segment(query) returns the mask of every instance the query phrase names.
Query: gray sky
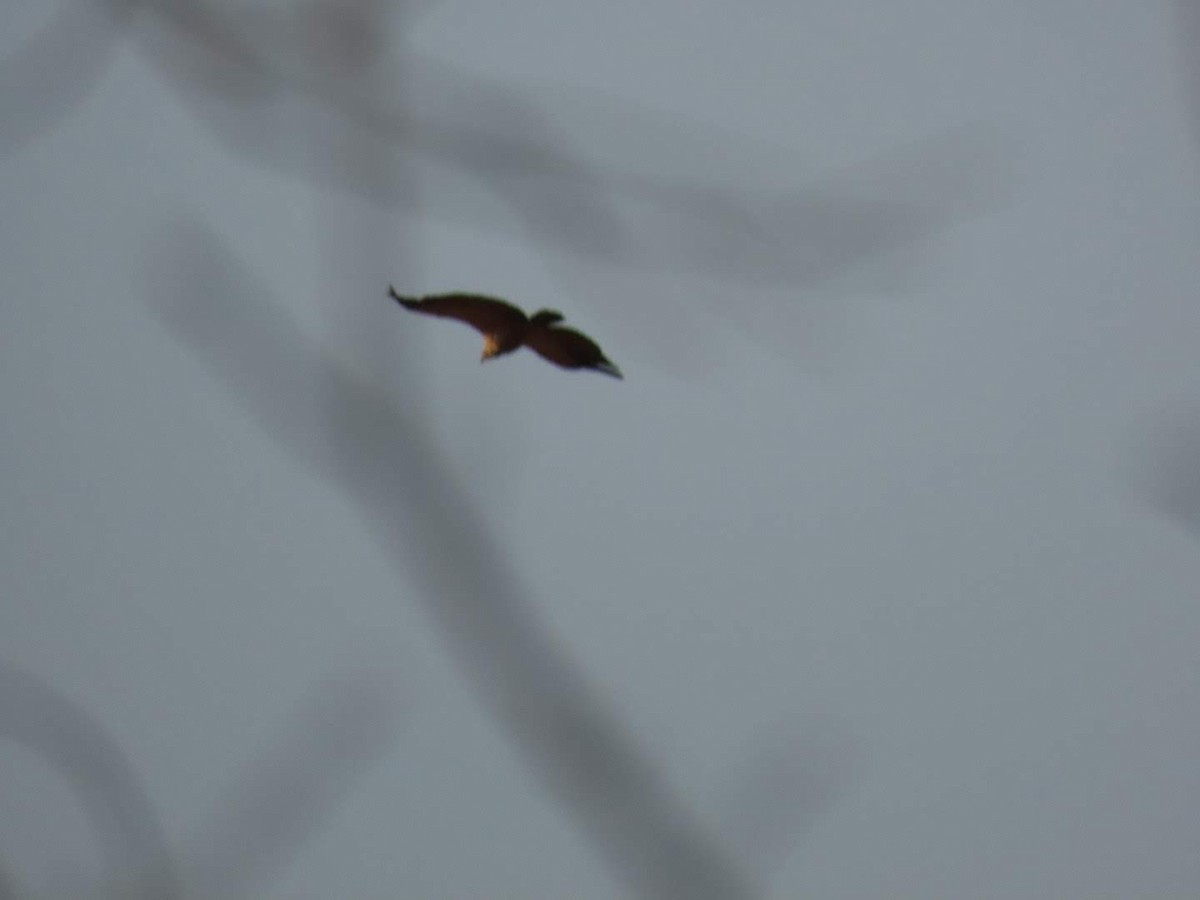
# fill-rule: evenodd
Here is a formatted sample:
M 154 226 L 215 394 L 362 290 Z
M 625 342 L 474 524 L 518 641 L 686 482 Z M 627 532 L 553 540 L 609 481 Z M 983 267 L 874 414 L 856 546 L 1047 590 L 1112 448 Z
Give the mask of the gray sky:
M 115 740 L 143 788 L 189 891 L 223 884 L 209 869 L 246 851 L 241 890 L 263 897 L 613 897 L 636 885 L 513 728 L 529 711 L 459 628 L 457 598 L 505 570 L 505 582 L 700 832 L 766 897 L 1191 897 L 1200 878 L 1200 590 L 1200 307 L 1196 304 L 1200 30 L 1185 3 L 1007 2 L 421 4 L 390 19 L 368 0 L 320 20 L 280 4 L 226 3 L 232 35 L 272 60 L 264 81 L 233 44 L 146 9 L 107 55 L 99 18 L 55 50 L 93 71 L 72 89 L 69 68 L 38 64 L 0 81 L 0 659 L 62 692 Z M 21 740 L 0 746 L 0 875 L 40 896 L 71 894 L 99 879 L 105 851 L 61 769 Z M 406 294 L 471 289 L 562 311 L 624 370 L 625 382 L 553 369 L 527 351 L 479 366 L 480 338 L 463 327 L 404 314 L 385 298 L 389 281 Z M 54 17 L 50 3 L 0 4 L 0 50 L 10 61 Z M 392 404 L 414 428 L 387 459 L 355 457 Z M 2 697 L 0 704 L 34 720 L 42 706 Z M 486 538 L 454 537 L 467 520 Z

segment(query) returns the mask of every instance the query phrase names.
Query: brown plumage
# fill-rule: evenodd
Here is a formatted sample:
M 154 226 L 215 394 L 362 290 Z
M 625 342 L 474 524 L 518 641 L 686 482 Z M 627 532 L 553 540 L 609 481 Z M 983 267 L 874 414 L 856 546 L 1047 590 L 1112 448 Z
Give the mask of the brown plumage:
M 484 348 L 481 361 L 512 352 L 522 346 L 527 346 L 548 361 L 567 369 L 592 369 L 620 379 L 622 375 L 618 368 L 606 358 L 598 345 L 585 335 L 575 330 L 558 325 L 564 318 L 559 312 L 542 309 L 529 318 L 521 309 L 500 299 L 475 294 L 455 293 L 429 296 L 418 298 L 401 296 L 389 285 L 389 295 L 405 308 L 417 312 L 464 321 L 484 335 Z

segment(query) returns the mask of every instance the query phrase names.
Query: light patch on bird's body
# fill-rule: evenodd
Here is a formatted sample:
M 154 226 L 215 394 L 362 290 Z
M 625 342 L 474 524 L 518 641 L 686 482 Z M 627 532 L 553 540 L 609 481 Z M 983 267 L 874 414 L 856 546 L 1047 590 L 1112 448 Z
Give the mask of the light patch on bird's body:
M 481 362 L 485 361 L 496 356 L 499 352 L 499 343 L 495 334 L 487 334 L 484 338 L 484 346 L 481 358 Z
M 492 358 L 509 353 L 517 349 L 522 345 L 525 328 L 519 329 L 498 330 L 484 335 L 484 347 L 481 362 Z

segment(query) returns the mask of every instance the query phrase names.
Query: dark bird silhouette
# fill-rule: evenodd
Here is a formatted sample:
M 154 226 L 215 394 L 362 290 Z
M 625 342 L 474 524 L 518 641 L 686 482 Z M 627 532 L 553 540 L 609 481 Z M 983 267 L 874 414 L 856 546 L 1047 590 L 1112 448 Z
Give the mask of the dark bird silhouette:
M 567 369 L 592 369 L 620 379 L 622 375 L 616 365 L 606 358 L 598 345 L 583 333 L 558 325 L 564 318 L 558 311 L 541 310 L 528 317 L 521 309 L 500 299 L 467 293 L 453 293 L 416 298 L 401 296 L 389 285 L 389 295 L 407 309 L 431 315 L 455 319 L 465 322 L 484 334 L 484 348 L 480 362 L 509 353 L 523 346 L 527 346 L 548 361 Z

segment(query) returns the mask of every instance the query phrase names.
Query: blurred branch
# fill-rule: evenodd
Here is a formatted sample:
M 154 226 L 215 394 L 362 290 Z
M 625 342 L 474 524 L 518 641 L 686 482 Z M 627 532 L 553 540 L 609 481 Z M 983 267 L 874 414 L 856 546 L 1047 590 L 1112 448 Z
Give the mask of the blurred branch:
M 119 32 L 131 4 L 125 0 L 86 0 L 62 0 L 50 21 L 45 24 L 17 50 L 0 59 L 0 156 L 16 152 L 75 109 L 93 88 L 116 49 Z
M 1141 437 L 1134 461 L 1133 477 L 1140 492 L 1158 511 L 1200 536 L 1200 414 L 1179 412 L 1172 419 L 1164 419 L 1148 429 L 1148 436 Z
M 286 736 L 258 765 L 247 769 L 228 800 L 218 808 L 190 845 L 192 850 L 186 877 L 180 877 L 153 809 L 131 764 L 105 729 L 84 709 L 32 674 L 0 662 L 0 734 L 28 748 L 66 779 L 77 794 L 103 854 L 106 867 L 105 887 L 88 895 L 135 900 L 169 900 L 176 897 L 239 897 L 276 870 L 329 813 L 364 765 L 378 758 L 391 740 L 394 704 L 380 686 L 363 681 L 331 686 L 315 696 Z M 0 868 L 0 900 L 29 896 L 9 873 Z
M 315 52 L 327 41 L 372 31 L 347 25 L 382 9 L 377 3 L 299 4 L 281 10 L 199 0 L 141 0 L 146 15 L 145 46 L 157 68 L 233 151 L 270 167 L 288 169 L 314 180 L 358 191 L 378 202 L 408 206 L 414 199 L 393 185 L 361 181 L 358 167 L 314 151 L 314 139 L 333 128 L 389 145 L 394 152 L 452 167 L 504 201 L 521 220 L 529 238 L 587 258 L 634 267 L 682 267 L 729 280 L 779 284 L 813 281 L 863 258 L 928 234 L 994 197 L 997 150 L 983 141 L 924 147 L 917 162 L 886 163 L 870 174 L 875 196 L 858 188 L 759 192 L 644 174 L 622 173 L 588 163 L 549 116 L 514 89 L 439 61 L 408 54 L 391 75 L 407 89 L 388 98 L 375 91 L 359 69 L 335 61 L 357 56 Z M 674 132 L 676 148 L 723 146 L 729 159 L 744 158 L 743 149 L 727 135 L 690 126 L 659 112 L 662 133 Z M 428 211 L 479 225 L 489 219 L 488 205 L 453 192 L 432 202 Z M 615 135 L 643 124 L 583 91 L 576 91 L 577 105 L 613 120 L 607 132 Z M 14 69 L 45 74 L 48 56 L 32 48 L 9 62 Z M 63 103 L 52 89 L 36 105 L 49 116 Z M 414 74 L 429 112 L 414 109 Z M 10 104 L 38 94 L 0 91 Z M 7 83 L 35 85 L 39 79 L 28 75 Z M 339 16 L 314 14 L 322 8 L 337 9 Z M 107 39 L 112 29 L 96 30 Z
M 383 685 L 364 681 L 328 685 L 315 693 L 294 717 L 294 723 L 256 763 L 247 767 L 222 802 L 187 843 L 191 849 L 186 880 L 188 895 L 200 898 L 255 896 L 331 815 L 366 767 L 377 762 L 392 743 L 396 705 Z
M 331 75 L 278 36 L 289 31 L 259 19 L 216 36 L 211 25 L 195 31 L 177 18 L 171 5 L 147 46 L 161 71 L 231 150 L 260 164 L 357 192 L 378 203 L 408 207 L 415 200 L 405 184 L 365 180 L 357 165 L 314 151 L 333 128 L 386 148 L 395 158 L 419 159 L 469 177 L 515 212 L 531 241 L 598 261 L 636 268 L 683 269 L 738 282 L 793 285 L 822 279 L 857 261 L 922 237 L 993 201 L 1005 185 L 994 174 L 1001 155 L 992 135 L 926 142 L 911 158 L 898 157 L 831 181 L 824 188 L 756 191 L 652 174 L 620 172 L 588 162 L 553 119 L 513 88 L 431 58 L 407 55 L 392 81 L 405 87 L 403 95 L 380 96 L 369 79 Z M 475 225 L 488 224 L 495 215 L 481 198 L 439 180 L 440 193 L 428 197 L 427 213 Z M 659 112 L 661 133 L 674 132 L 674 148 L 721 146 L 731 160 L 746 156 L 729 135 L 688 125 Z M 606 132 L 617 135 L 640 122 L 584 91 L 574 91 L 577 105 L 611 121 Z
M 104 728 L 76 703 L 31 674 L 0 661 L 0 734 L 28 748 L 60 773 L 73 788 L 96 835 L 106 863 L 108 883 L 113 896 L 166 900 L 180 895 L 180 887 L 162 830 L 135 770 Z
M 823 717 L 783 723 L 760 729 L 750 735 L 739 758 L 735 758 L 723 777 L 721 831 L 728 845 L 737 849 L 739 858 L 751 862 L 754 871 L 765 874 L 777 870 L 805 834 L 848 788 L 863 768 L 863 751 L 857 740 L 851 738 L 837 721 Z
M 1200 7 L 1192 0 L 1175 0 L 1176 41 L 1180 57 L 1181 79 L 1196 148 L 1200 151 Z

